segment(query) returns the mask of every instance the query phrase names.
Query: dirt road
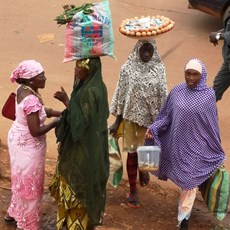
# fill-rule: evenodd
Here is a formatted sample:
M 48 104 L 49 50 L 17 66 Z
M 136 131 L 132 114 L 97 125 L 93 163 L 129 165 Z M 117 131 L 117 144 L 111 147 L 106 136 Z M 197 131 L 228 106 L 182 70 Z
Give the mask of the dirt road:
M 168 186 L 166 184 L 160 184 L 156 179 L 152 177 L 152 181 L 147 187 L 143 188 L 138 185 L 139 192 L 139 196 L 141 203 L 141 209 L 130 209 L 126 204 L 126 199 L 125 198 L 128 191 L 128 184 L 126 178 L 123 179 L 118 188 L 115 189 L 109 185 L 107 189 L 107 200 L 106 209 L 103 226 L 98 229 L 101 230 L 177 230 L 177 206 L 178 192 L 176 188 Z M 225 230 L 230 229 L 230 215 L 228 214 L 224 221 L 220 223 L 210 214 L 207 208 L 204 204 L 202 198 L 198 192 L 189 227 L 190 230 Z M 10 179 L 9 162 L 7 150 L 5 148 L 1 148 L 0 155 L 0 199 L 1 203 L 0 210 L 0 230 L 11 230 L 15 229 L 15 225 L 8 225 L 2 221 L 8 206 L 11 193 L 10 190 Z M 55 161 L 51 159 L 47 159 L 46 164 L 46 170 L 45 193 L 43 199 L 43 214 L 41 230 L 55 230 L 56 206 L 55 202 L 49 197 L 48 185 L 55 169 Z
M 175 21 L 175 28 L 169 33 L 156 38 L 159 50 L 166 66 L 169 91 L 175 84 L 183 81 L 183 68 L 186 61 L 192 57 L 200 58 L 206 65 L 209 74 L 208 83 L 212 85 L 213 80 L 222 62 L 221 51 L 221 44 L 216 47 L 209 43 L 209 32 L 218 30 L 223 26 L 221 21 L 197 11 L 187 9 L 188 4 L 186 0 L 172 0 L 168 1 L 162 0 L 147 1 L 139 0 L 109 0 L 112 13 L 115 42 L 115 55 L 117 60 L 107 57 L 102 57 L 104 79 L 107 86 L 110 101 L 118 78 L 119 69 L 134 46 L 136 41 L 123 36 L 117 31 L 122 19 L 144 15 L 164 15 Z M 58 27 L 53 19 L 62 12 L 62 5 L 67 3 L 80 4 L 84 2 L 83 0 L 78 1 L 52 0 L 41 1 L 35 0 L 24 0 L 16 1 L 10 0 L 0 2 L 1 13 L 0 18 L 1 29 L 0 38 L 0 77 L 0 88 L 1 92 L 0 105 L 2 105 L 6 98 L 17 86 L 10 83 L 9 78 L 11 72 L 19 62 L 25 59 L 35 59 L 44 65 L 47 78 L 47 84 L 45 89 L 41 91 L 46 105 L 59 109 L 64 108 L 52 98 L 53 93 L 61 86 L 71 93 L 74 63 L 62 63 L 64 50 L 64 27 Z M 108 198 L 106 215 L 103 229 L 151 229 L 170 230 L 177 229 L 176 224 L 177 202 L 178 192 L 176 187 L 171 183 L 160 183 L 153 176 L 151 185 L 144 189 L 140 188 L 140 197 L 142 204 L 142 208 L 138 210 L 133 210 L 125 206 L 125 194 L 128 190 L 125 171 L 124 172 L 124 179 L 117 190 L 108 188 Z M 198 195 L 191 220 L 191 229 L 197 230 L 206 229 L 229 229 L 229 214 L 222 224 L 217 223 L 214 217 L 209 214 L 200 197 Z M 230 134 L 230 111 L 228 105 L 230 90 L 225 93 L 224 97 L 218 104 L 222 144 L 227 156 L 229 151 L 230 145 L 228 138 Z M 44 214 L 42 230 L 54 229 L 55 204 L 49 198 L 47 189 L 44 198 Z M 46 187 L 55 167 L 56 151 L 56 145 L 53 133 L 48 133 L 48 145 L 46 173 L 47 177 Z M 8 152 L 4 149 L 0 154 L 0 169 L 4 177 L 0 179 L 0 186 L 6 188 L 10 188 Z M 15 229 L 14 226 L 7 226 L 1 221 L 8 203 L 10 194 L 10 190 L 0 188 L 0 230 Z M 7 133 L 11 123 L 0 115 L 0 138 L 3 144 L 6 144 Z M 54 38 L 46 42 L 41 42 L 41 37 L 45 37 L 52 34 Z M 225 166 L 230 170 L 230 161 L 228 157 Z M 113 122 L 113 117 L 109 118 L 109 123 Z M 125 162 L 125 153 L 123 157 Z

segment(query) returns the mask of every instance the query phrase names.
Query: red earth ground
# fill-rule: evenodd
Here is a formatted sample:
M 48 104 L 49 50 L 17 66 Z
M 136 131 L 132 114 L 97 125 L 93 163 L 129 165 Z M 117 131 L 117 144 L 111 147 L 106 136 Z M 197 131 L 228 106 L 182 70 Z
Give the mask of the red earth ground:
M 98 229 L 105 230 L 173 230 L 179 229 L 177 226 L 177 211 L 178 189 L 167 187 L 166 183 L 160 184 L 154 177 L 153 179 L 147 187 L 142 187 L 138 185 L 139 191 L 139 196 L 141 203 L 141 207 L 138 209 L 133 209 L 127 206 L 125 197 L 128 192 L 128 187 L 127 180 L 123 179 L 120 184 L 116 189 L 109 185 L 107 189 L 107 199 L 106 210 L 104 218 L 104 225 Z M 193 210 L 191 219 L 189 229 L 194 230 L 225 230 L 230 229 L 230 214 L 221 222 L 219 222 L 210 214 L 199 193 L 198 193 Z M 0 230 L 11 230 L 15 229 L 15 225 L 8 225 L 4 222 L 3 218 L 6 213 L 11 193 L 10 186 L 10 176 L 8 150 L 2 146 L 0 153 L 0 198 L 1 202 L 0 211 Z M 46 158 L 46 172 L 45 193 L 43 199 L 43 213 L 41 230 L 55 230 L 55 217 L 56 205 L 49 195 L 48 185 L 55 169 L 55 160 Z

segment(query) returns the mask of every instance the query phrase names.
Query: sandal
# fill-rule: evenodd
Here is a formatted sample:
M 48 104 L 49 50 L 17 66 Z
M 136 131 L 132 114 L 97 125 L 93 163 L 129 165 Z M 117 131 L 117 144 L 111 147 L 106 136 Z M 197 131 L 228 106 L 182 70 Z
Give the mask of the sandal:
M 140 185 L 143 187 L 147 186 L 150 180 L 150 177 L 149 172 L 145 172 L 139 171 L 139 177 Z
M 137 196 L 137 193 L 135 192 L 131 193 L 131 191 L 127 196 L 127 201 L 128 199 L 127 203 L 127 207 L 128 206 L 132 208 L 140 208 L 140 204 Z
M 16 223 L 16 220 L 7 213 L 4 217 L 4 221 L 8 223 Z

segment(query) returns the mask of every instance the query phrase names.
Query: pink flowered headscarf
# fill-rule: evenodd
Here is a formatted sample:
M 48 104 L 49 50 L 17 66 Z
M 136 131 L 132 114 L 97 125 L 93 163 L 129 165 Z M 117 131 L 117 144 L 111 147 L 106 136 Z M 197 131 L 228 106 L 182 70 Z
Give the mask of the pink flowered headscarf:
M 34 60 L 23 60 L 18 66 L 12 73 L 10 77 L 10 79 L 13 83 L 14 82 L 18 79 L 29 79 L 34 77 L 43 72 L 44 70 L 40 63 Z

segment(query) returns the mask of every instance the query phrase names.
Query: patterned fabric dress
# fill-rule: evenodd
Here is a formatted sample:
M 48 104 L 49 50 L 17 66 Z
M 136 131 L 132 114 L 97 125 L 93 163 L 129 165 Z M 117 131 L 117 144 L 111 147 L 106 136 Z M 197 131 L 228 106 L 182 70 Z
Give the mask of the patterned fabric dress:
M 170 179 L 181 188 L 185 190 L 191 190 L 195 188 L 211 176 L 214 171 L 225 161 L 225 155 L 221 146 L 218 122 L 218 117 L 216 104 L 214 90 L 206 85 L 207 72 L 204 66 L 202 62 L 202 74 L 201 79 L 196 87 L 192 89 L 188 87 L 186 83 L 179 84 L 172 89 L 167 98 L 157 118 L 149 128 L 157 144 L 162 150 L 159 170 L 156 174 L 159 179 L 165 180 Z
M 140 126 L 147 127 L 151 124 L 157 115 L 166 97 L 167 89 L 165 67 L 159 55 L 155 41 L 147 41 L 139 40 L 125 63 L 121 68 L 120 77 L 115 90 L 110 108 L 111 114 L 116 115 L 123 115 L 124 119 L 135 123 Z M 147 42 L 152 44 L 154 48 L 153 56 L 149 62 L 145 63 L 140 59 L 139 52 L 140 47 Z
M 31 114 L 29 113 L 39 111 L 40 124 L 43 125 L 46 117 L 44 107 L 35 95 L 29 95 L 23 99 L 20 103 L 16 105 L 16 119 L 9 131 L 8 136 L 8 144 L 10 157 L 11 169 L 12 197 L 8 211 L 9 215 L 15 219 L 19 228 L 26 230 L 35 230 L 39 229 L 39 222 L 41 213 L 41 209 L 40 207 L 43 193 L 44 177 L 44 168 L 46 148 L 46 139 L 45 135 L 37 137 L 33 137 L 30 133 L 28 128 L 26 115 Z
M 135 152 L 138 146 L 143 145 L 144 141 L 145 128 L 147 128 L 154 120 L 158 114 L 161 107 L 166 97 L 167 91 L 167 87 L 165 67 L 159 55 L 155 41 L 147 41 L 139 40 L 125 63 L 121 68 L 120 77 L 115 90 L 110 108 L 110 113 L 116 116 L 119 115 L 123 115 L 124 123 L 123 149 L 131 152 Z M 152 58 L 146 63 L 141 60 L 139 50 L 144 43 L 150 43 L 153 45 L 154 51 Z

